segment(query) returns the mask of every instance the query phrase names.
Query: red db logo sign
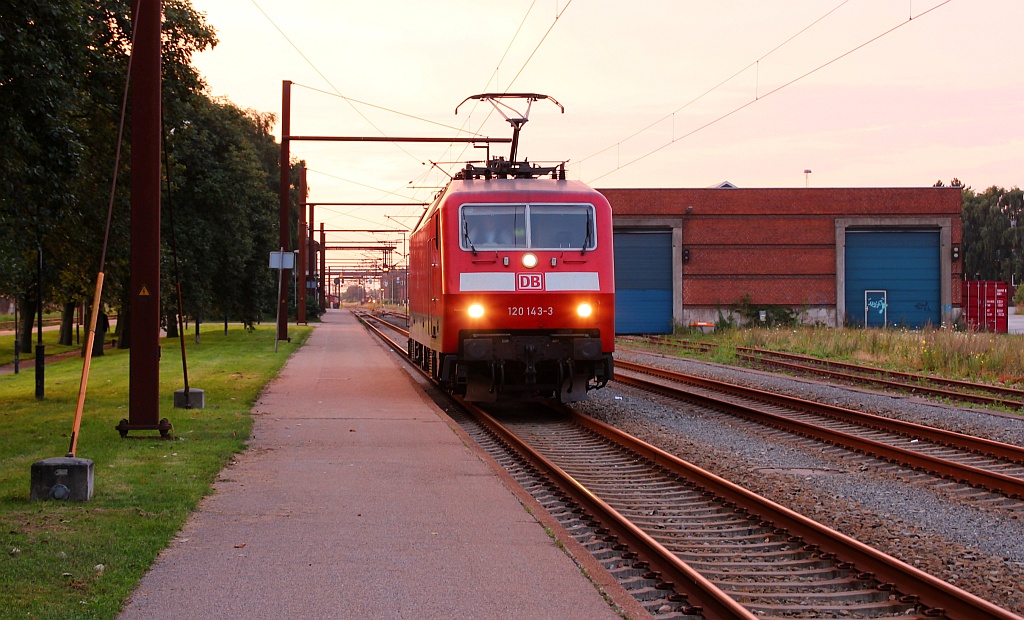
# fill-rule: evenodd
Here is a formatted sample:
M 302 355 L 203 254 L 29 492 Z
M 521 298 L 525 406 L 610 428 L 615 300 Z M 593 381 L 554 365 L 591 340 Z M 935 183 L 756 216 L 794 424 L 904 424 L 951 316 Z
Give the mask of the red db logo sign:
M 543 283 L 542 274 L 536 273 L 519 273 L 517 276 L 517 290 L 543 290 Z

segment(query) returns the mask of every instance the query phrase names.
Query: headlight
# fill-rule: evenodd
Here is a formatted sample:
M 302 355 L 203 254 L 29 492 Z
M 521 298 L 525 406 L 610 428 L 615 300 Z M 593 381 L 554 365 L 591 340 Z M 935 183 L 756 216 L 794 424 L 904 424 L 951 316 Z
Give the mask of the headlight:
M 587 303 L 581 303 L 577 308 L 577 313 L 579 317 L 585 318 L 590 317 L 593 311 L 591 305 Z
M 525 253 L 522 258 L 522 265 L 526 268 L 531 269 L 537 266 L 538 262 L 538 259 L 536 255 L 532 253 Z
M 484 314 L 484 307 L 480 304 L 472 304 L 468 309 L 468 313 L 470 317 L 475 318 L 481 318 Z

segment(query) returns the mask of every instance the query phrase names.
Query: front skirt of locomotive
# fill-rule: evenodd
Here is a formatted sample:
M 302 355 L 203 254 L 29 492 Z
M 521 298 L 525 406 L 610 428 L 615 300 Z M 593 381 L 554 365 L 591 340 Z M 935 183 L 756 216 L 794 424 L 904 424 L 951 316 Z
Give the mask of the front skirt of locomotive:
M 603 352 L 600 334 L 595 331 L 577 332 L 525 331 L 495 333 L 463 330 L 460 334 L 460 353 L 458 357 L 447 356 L 442 374 L 447 376 L 458 392 L 464 387 L 466 400 L 481 402 L 532 396 L 556 397 L 563 402 L 571 402 L 584 399 L 588 390 L 603 387 L 613 376 L 612 354 Z

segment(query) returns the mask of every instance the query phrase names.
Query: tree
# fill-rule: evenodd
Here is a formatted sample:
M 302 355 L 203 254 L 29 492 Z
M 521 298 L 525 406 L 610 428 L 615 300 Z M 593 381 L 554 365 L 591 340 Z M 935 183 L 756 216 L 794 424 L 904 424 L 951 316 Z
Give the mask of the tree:
M 106 299 L 119 299 L 119 344 L 127 345 L 129 254 L 129 165 L 125 155 L 115 171 L 115 151 L 130 152 L 131 119 L 127 119 L 124 136 L 118 136 L 131 39 L 131 0 L 8 0 L 0 10 L 0 130 L 5 139 L 0 146 L 0 294 L 17 295 L 26 309 L 40 297 L 69 309 L 91 296 L 104 241 L 113 177 L 118 179 L 104 265 Z M 273 115 L 241 110 L 226 102 L 209 100 L 203 80 L 190 62 L 195 53 L 217 44 L 215 33 L 187 0 L 163 0 L 163 109 L 171 188 L 163 190 L 164 291 L 173 290 L 169 233 L 176 232 L 187 306 L 194 315 L 231 316 L 251 324 L 276 307 L 276 284 L 266 263 L 269 252 L 277 248 L 278 147 L 271 133 Z M 47 258 L 44 291 L 34 289 L 39 244 Z M 164 295 L 169 307 L 177 295 Z M 30 328 L 33 314 L 25 313 Z M 29 329 L 24 344 L 30 346 Z
M 0 136 L 0 162 L 0 244 L 4 249 L 0 262 L 0 292 L 20 297 L 23 309 L 32 310 L 53 286 L 54 262 L 44 260 L 44 290 L 38 290 L 36 272 L 40 252 L 45 257 L 58 255 L 71 221 L 63 214 L 76 208 L 75 185 L 83 148 L 79 121 L 81 80 L 86 57 L 85 4 L 75 0 L 8 0 L 0 11 Z M 32 313 L 27 311 L 22 348 L 23 352 L 30 352 Z
M 271 190 L 277 169 L 267 169 L 263 151 L 275 147 L 270 131 L 272 118 L 241 110 L 231 104 L 207 101 L 196 105 L 189 117 L 168 136 L 168 148 L 173 155 L 172 166 L 174 218 L 165 220 L 165 228 L 175 225 L 180 267 L 187 296 L 187 311 L 197 316 L 233 316 L 251 325 L 276 306 L 273 297 L 276 290 L 273 275 L 267 267 L 267 256 L 275 249 L 274 234 L 276 223 L 277 195 Z
M 970 278 L 1020 282 L 1024 269 L 1024 192 L 1016 187 L 1008 191 L 1000 187 L 992 186 L 979 195 L 968 188 L 964 189 L 963 207 L 962 212 L 964 273 Z
M 1000 279 L 1014 282 L 1018 287 L 1024 280 L 1024 192 L 1019 188 L 1015 187 L 1009 191 L 1004 193 L 997 201 L 997 207 L 1009 226 L 1004 230 L 1001 242 L 1000 254 L 997 258 Z
M 0 11 L 0 134 L 5 137 L 0 143 L 0 202 L 0 292 L 21 297 L 23 307 L 31 308 L 41 296 L 51 302 L 70 303 L 89 297 L 98 264 L 103 238 L 130 42 L 130 0 L 7 0 Z M 164 0 L 164 43 L 165 100 L 172 111 L 177 101 L 188 101 L 200 94 L 205 86 L 190 62 L 192 54 L 216 43 L 213 32 L 187 0 Z M 113 295 L 128 281 L 127 178 L 121 178 L 110 240 L 106 281 Z M 36 291 L 35 272 L 40 246 L 45 259 L 44 290 Z M 25 312 L 30 327 L 32 314 Z
M 349 285 L 346 289 L 341 298 L 344 301 L 360 303 L 366 296 L 365 290 L 362 286 L 356 285 Z

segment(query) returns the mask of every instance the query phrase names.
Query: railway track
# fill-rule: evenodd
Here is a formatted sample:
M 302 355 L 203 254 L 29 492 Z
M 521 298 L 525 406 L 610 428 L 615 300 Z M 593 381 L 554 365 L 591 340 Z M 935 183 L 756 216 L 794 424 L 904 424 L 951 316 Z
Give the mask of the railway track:
M 736 358 L 752 365 L 781 368 L 794 373 L 823 377 L 827 379 L 871 386 L 951 401 L 1020 410 L 1024 410 L 1024 390 L 1015 388 L 950 379 L 920 374 L 902 372 L 843 362 L 819 359 L 809 356 L 745 347 L 736 347 Z M 652 344 L 689 352 L 706 353 L 717 348 L 716 344 L 656 336 L 642 339 Z
M 585 546 L 658 618 L 819 618 L 899 616 L 917 618 L 1016 618 L 1020 617 L 662 451 L 603 424 L 562 407 L 556 412 L 520 403 L 481 409 L 466 405 L 466 413 L 452 412 L 454 418 Z M 393 347 L 403 352 L 404 344 L 392 342 Z
M 593 533 L 604 541 L 636 549 L 637 556 L 618 561 L 644 573 L 650 588 L 668 589 L 669 584 L 686 601 L 679 613 L 701 612 L 707 618 L 880 617 L 1015 618 L 1012 614 L 897 560 L 606 425 L 565 410 L 562 414 L 515 412 L 483 419 L 490 429 L 566 490 L 571 499 L 594 516 Z
M 718 410 L 757 423 L 806 437 L 877 459 L 887 464 L 912 469 L 914 477 L 936 484 L 954 483 L 955 489 L 950 489 L 965 498 L 1014 509 L 1024 509 L 1024 448 L 944 430 L 713 380 L 626 362 L 618 361 L 616 381 Z M 662 380 L 654 381 L 641 375 Z
M 815 374 L 852 382 L 865 382 L 875 385 L 940 398 L 989 406 L 1002 406 L 1012 409 L 1024 409 L 1024 390 L 1018 389 L 881 369 L 848 363 L 817 359 L 809 356 L 747 348 L 737 348 L 737 357 L 750 363 L 776 367 L 803 373 Z

